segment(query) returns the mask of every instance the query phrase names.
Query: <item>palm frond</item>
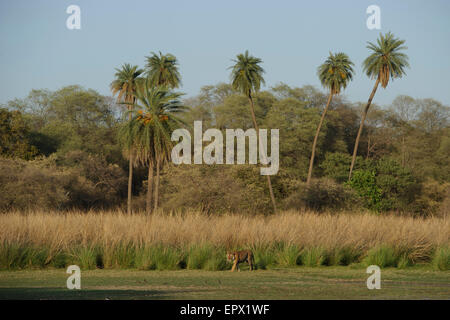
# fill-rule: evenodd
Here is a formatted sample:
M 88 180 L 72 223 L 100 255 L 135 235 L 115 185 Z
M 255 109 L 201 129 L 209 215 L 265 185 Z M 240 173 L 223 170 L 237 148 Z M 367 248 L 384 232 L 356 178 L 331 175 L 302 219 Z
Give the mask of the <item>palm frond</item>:
M 405 69 L 409 67 L 408 56 L 400 51 L 408 49 L 404 45 L 405 41 L 394 37 L 394 35 L 389 31 L 386 35 L 380 34 L 376 44 L 368 42 L 367 48 L 373 52 L 363 61 L 363 68 L 367 76 L 371 78 L 379 78 L 383 88 L 386 88 L 390 79 L 400 78 L 406 74 Z
M 162 54 L 160 51 L 158 55 L 152 51 L 151 56 L 145 57 L 147 58 L 146 71 L 147 78 L 153 86 L 166 86 L 172 88 L 178 88 L 181 84 L 181 76 L 178 69 L 178 62 L 175 56 L 171 54 Z
M 345 89 L 349 82 L 352 80 L 354 71 L 352 67 L 354 65 L 349 58 L 345 53 L 338 53 L 334 54 L 330 52 L 329 56 L 325 62 L 318 67 L 317 73 L 320 80 L 323 86 L 331 91 L 332 94 L 340 94 L 341 89 Z
M 166 86 L 153 86 L 149 79 L 136 93 L 136 100 L 133 105 L 132 118 L 120 131 L 122 141 L 125 147 L 134 151 L 136 162 L 143 164 L 154 163 L 157 156 L 163 161 L 169 161 L 173 143 L 171 139 L 171 135 L 174 130 L 180 127 L 184 126 L 184 122 L 175 115 L 188 109 L 182 105 L 180 98 L 182 94 L 173 92 Z
M 243 54 L 238 54 L 236 59 L 232 60 L 235 64 L 228 69 L 232 69 L 230 77 L 231 77 L 232 88 L 238 91 L 247 96 L 251 95 L 254 92 L 258 92 L 262 83 L 264 86 L 265 82 L 263 77 L 264 69 L 260 65 L 263 61 L 260 59 L 249 55 L 248 50 Z

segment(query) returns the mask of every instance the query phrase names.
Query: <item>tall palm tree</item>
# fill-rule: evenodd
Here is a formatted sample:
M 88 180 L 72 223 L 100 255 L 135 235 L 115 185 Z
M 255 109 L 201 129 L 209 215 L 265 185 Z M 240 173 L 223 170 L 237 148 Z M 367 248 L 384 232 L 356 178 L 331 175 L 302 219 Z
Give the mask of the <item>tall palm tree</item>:
M 327 103 L 321 117 L 314 139 L 307 178 L 307 183 L 309 186 L 312 175 L 315 152 L 319 134 L 326 114 L 329 106 L 332 100 L 333 95 L 338 95 L 341 91 L 341 89 L 345 89 L 348 83 L 352 80 L 353 74 L 352 66 L 354 65 L 345 53 L 340 53 L 332 54 L 332 52 L 324 63 L 318 67 L 317 73 L 322 85 L 329 90 L 329 95 Z
M 178 69 L 178 62 L 175 56 L 169 53 L 165 54 L 160 53 L 158 55 L 152 51 L 151 56 L 145 57 L 147 58 L 146 71 L 147 78 L 149 86 L 157 87 L 164 87 L 173 89 L 178 88 L 181 84 L 181 76 Z M 158 192 L 159 188 L 159 164 L 156 167 L 157 174 L 155 192 L 155 203 L 157 203 Z
M 144 71 L 137 66 L 133 66 L 130 64 L 126 63 L 122 65 L 121 69 L 116 68 L 115 79 L 111 82 L 110 87 L 114 96 L 117 94 L 117 101 L 119 102 L 128 103 L 128 110 L 131 111 L 133 107 L 134 100 L 134 96 L 136 92 L 139 82 L 143 79 L 139 77 Z M 129 167 L 128 188 L 127 209 L 127 213 L 131 214 L 132 186 L 133 164 L 132 150 L 130 149 L 128 154 L 129 158 Z M 131 120 L 131 112 L 129 115 Z
M 156 86 L 166 86 L 169 88 L 178 88 L 181 83 L 181 77 L 178 68 L 178 63 L 176 57 L 171 54 L 167 54 L 163 55 L 160 51 L 159 56 L 155 53 L 153 51 L 151 56 L 147 57 L 146 73 L 151 85 Z
M 125 127 L 122 128 L 121 133 L 128 147 L 136 149 L 136 162 L 148 165 L 148 185 L 146 207 L 147 214 L 151 212 L 151 206 L 153 178 L 153 169 L 156 168 L 156 175 L 154 201 L 154 210 L 158 209 L 159 178 L 160 172 L 160 168 L 169 160 L 173 143 L 171 139 L 171 135 L 174 130 L 185 123 L 175 115 L 185 110 L 179 99 L 182 94 L 173 92 L 164 86 L 153 86 L 147 81 L 136 93 L 136 100 L 134 104 L 135 110 L 132 118 Z
M 386 88 L 390 79 L 400 78 L 406 74 L 404 68 L 409 67 L 408 56 L 400 51 L 408 48 L 404 46 L 405 40 L 396 39 L 390 31 L 388 33 L 384 35 L 380 33 L 380 36 L 377 40 L 377 44 L 375 44 L 368 42 L 367 48 L 372 51 L 371 55 L 366 58 L 363 63 L 363 68 L 367 76 L 373 79 L 377 78 L 376 81 L 363 113 L 355 143 L 349 174 L 349 181 L 351 178 L 353 169 L 356 159 L 359 142 L 367 114 L 370 106 L 379 84 L 384 88 Z
M 244 51 L 246 53 L 237 55 L 237 59 L 232 61 L 236 63 L 230 67 L 231 71 L 231 80 L 233 89 L 239 91 L 243 94 L 248 97 L 250 105 L 250 109 L 254 127 L 257 133 L 259 133 L 259 128 L 256 119 L 252 94 L 259 91 L 261 84 L 265 84 L 263 76 L 264 70 L 260 65 L 263 61 L 260 59 L 249 55 L 248 51 Z M 270 175 L 267 175 L 268 187 L 274 211 L 276 214 L 276 204 L 271 183 Z

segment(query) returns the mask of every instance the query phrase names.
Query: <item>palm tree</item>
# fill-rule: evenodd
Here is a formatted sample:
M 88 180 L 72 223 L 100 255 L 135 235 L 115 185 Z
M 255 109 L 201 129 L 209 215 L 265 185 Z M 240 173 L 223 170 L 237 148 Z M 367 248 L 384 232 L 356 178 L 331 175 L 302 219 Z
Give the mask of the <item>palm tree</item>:
M 181 84 L 181 76 L 178 69 L 178 62 L 175 56 L 169 53 L 167 54 L 163 54 L 159 51 L 159 57 L 156 53 L 152 52 L 150 56 L 147 57 L 146 72 L 148 83 L 148 85 L 155 87 L 159 87 L 163 86 L 167 88 L 178 88 Z M 155 204 L 158 200 L 159 180 L 159 167 L 158 164 L 156 168 L 157 174 L 155 192 Z
M 263 76 L 264 70 L 260 65 L 263 60 L 252 56 L 247 51 L 243 54 L 238 54 L 236 59 L 232 61 L 236 63 L 229 69 L 232 69 L 231 74 L 231 80 L 233 89 L 239 91 L 243 94 L 248 97 L 250 105 L 250 109 L 254 127 L 257 133 L 259 133 L 259 129 L 256 120 L 254 108 L 254 104 L 252 94 L 259 91 L 261 84 L 265 84 Z M 274 211 L 276 214 L 276 205 L 270 178 L 267 174 L 267 178 L 270 195 Z
M 158 210 L 159 181 L 160 169 L 169 160 L 173 144 L 171 140 L 171 135 L 174 130 L 185 123 L 175 115 L 185 110 L 179 99 L 182 94 L 173 92 L 164 86 L 152 86 L 149 81 L 145 81 L 145 84 L 137 91 L 134 106 L 137 111 L 135 111 L 132 118 L 125 127 L 122 128 L 121 133 L 128 147 L 136 149 L 136 162 L 148 165 L 148 185 L 146 207 L 148 215 L 151 211 L 151 205 L 153 178 L 153 169 L 156 168 L 156 175 L 154 201 L 154 210 Z
M 400 51 L 408 48 L 403 45 L 406 41 L 394 37 L 393 33 L 389 32 L 384 35 L 380 33 L 380 36 L 376 44 L 368 42 L 367 48 L 372 51 L 372 54 L 363 61 L 363 68 L 367 76 L 376 80 L 375 84 L 364 110 L 363 113 L 354 148 L 349 174 L 349 181 L 351 178 L 356 157 L 360 138 L 366 117 L 373 98 L 380 83 L 383 88 L 386 88 L 390 79 L 400 78 L 406 74 L 404 68 L 409 67 L 408 56 Z
M 166 86 L 169 88 L 178 88 L 181 83 L 181 77 L 178 68 L 178 63 L 176 57 L 171 54 L 164 55 L 159 51 L 159 56 L 155 53 L 153 51 L 151 56 L 147 57 L 146 73 L 151 85 L 156 86 Z
M 123 102 L 128 104 L 128 110 L 131 111 L 133 106 L 134 100 L 134 96 L 139 82 L 143 79 L 139 77 L 143 72 L 143 70 L 138 68 L 138 66 L 133 66 L 127 63 L 122 65 L 121 69 L 116 69 L 115 78 L 110 85 L 113 95 L 117 95 L 117 102 Z M 129 167 L 128 188 L 127 209 L 127 213 L 130 214 L 131 212 L 132 188 L 133 162 L 132 158 L 132 150 L 130 149 L 128 154 L 129 158 Z M 130 114 L 130 120 L 131 118 L 131 112 Z
M 307 179 L 307 183 L 309 186 L 312 174 L 315 155 L 315 151 L 319 134 L 326 114 L 329 106 L 332 100 L 333 95 L 338 95 L 341 91 L 341 89 L 345 89 L 348 83 L 352 80 L 353 74 L 352 63 L 349 58 L 345 53 L 340 53 L 332 54 L 332 52 L 324 63 L 318 67 L 318 76 L 323 86 L 329 90 L 329 95 L 327 103 L 321 117 L 314 139 L 311 156 Z

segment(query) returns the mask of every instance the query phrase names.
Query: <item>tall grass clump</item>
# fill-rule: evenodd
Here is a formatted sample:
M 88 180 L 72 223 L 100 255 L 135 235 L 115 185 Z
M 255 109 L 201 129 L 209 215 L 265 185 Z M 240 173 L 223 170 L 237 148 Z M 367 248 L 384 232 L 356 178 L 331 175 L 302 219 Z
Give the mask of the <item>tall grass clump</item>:
M 216 250 L 218 251 L 214 251 L 204 266 L 204 269 L 210 271 L 215 271 L 224 270 L 228 269 L 228 264 L 226 258 L 225 251 L 223 250 Z
M 188 269 L 203 269 L 206 265 L 209 259 L 213 257 L 213 252 L 215 252 L 214 248 L 210 245 L 206 244 L 194 244 L 188 249 L 187 266 Z
M 133 243 L 119 243 L 111 245 L 107 246 L 104 246 L 102 251 L 102 263 L 104 267 L 108 268 L 112 268 L 116 267 L 124 269 L 133 268 L 135 263 L 136 248 Z
M 142 270 L 155 270 L 156 268 L 156 262 L 152 254 L 152 248 L 147 246 L 143 246 L 136 249 L 135 254 L 135 259 L 134 264 L 137 269 Z
M 414 248 L 401 246 L 385 245 L 379 245 L 375 247 L 368 250 L 366 257 L 363 259 L 363 263 L 368 266 L 369 265 L 376 265 L 380 267 L 390 267 L 405 268 L 414 264 L 415 260 L 415 256 L 419 256 L 421 261 L 429 261 L 429 255 L 424 253 L 422 255 L 418 255 Z
M 300 250 L 298 246 L 294 245 L 287 245 L 283 246 L 279 249 L 275 259 L 276 264 L 282 267 L 292 267 L 301 264 L 300 254 Z
M 171 247 L 167 247 L 159 245 L 153 248 L 152 248 L 151 252 L 152 258 L 155 264 L 156 270 L 177 270 L 186 267 L 185 256 L 181 250 L 177 248 Z
M 372 265 L 376 265 L 381 268 L 388 267 L 396 267 L 399 257 L 394 248 L 390 246 L 384 245 L 380 245 L 369 250 L 366 257 L 364 258 L 363 263 L 367 266 Z
M 226 258 L 226 251 L 221 247 L 215 247 L 210 244 L 204 243 L 194 244 L 187 248 L 186 258 L 187 262 L 186 265 L 187 269 L 202 269 L 210 271 L 214 271 L 223 270 L 227 269 L 228 265 Z
M 327 260 L 327 253 L 325 249 L 320 247 L 313 247 L 311 248 L 306 248 L 302 250 L 301 257 L 301 264 L 308 267 L 315 267 L 320 266 L 325 264 Z
M 270 268 L 276 265 L 276 251 L 272 248 L 274 247 L 260 247 L 254 249 L 253 252 L 255 263 L 255 267 L 256 269 L 265 270 Z
M 4 243 L 0 246 L 0 269 L 20 269 L 28 267 L 44 267 L 46 258 L 46 253 L 44 248 L 39 250 L 31 246 L 20 245 Z
M 450 270 L 450 247 L 446 246 L 444 247 L 437 248 L 434 254 L 432 261 L 433 268 L 436 270 L 446 271 Z
M 146 245 L 142 247 L 135 249 L 134 261 L 134 265 L 137 269 L 144 270 L 177 270 L 186 267 L 186 257 L 182 250 L 175 247 L 166 247 L 162 245 L 158 244 L 159 245 Z
M 145 246 L 135 249 L 135 255 L 134 266 L 141 270 L 175 270 L 180 269 L 186 267 L 185 256 L 181 250 L 177 248 L 173 247 L 166 247 L 159 244 L 152 246 Z
M 342 248 L 334 248 L 328 252 L 327 253 L 327 258 L 325 262 L 326 265 L 335 266 L 346 266 L 356 262 L 359 260 L 360 252 L 360 251 L 355 248 L 349 247 L 344 247 Z
M 10 269 L 21 268 L 25 266 L 27 258 L 27 248 L 23 247 L 19 245 L 12 245 L 7 243 L 3 243 L 0 247 L 0 269 Z
M 82 269 L 86 269 L 88 270 L 97 268 L 102 266 L 101 259 L 101 249 L 95 246 L 78 246 L 68 251 L 70 252 L 67 258 L 68 264 L 73 264 L 77 265 Z
M 65 252 L 61 251 L 56 253 L 51 261 L 51 266 L 55 268 L 66 268 L 69 264 L 69 255 Z M 101 261 L 97 261 L 96 265 L 101 267 L 102 266 Z

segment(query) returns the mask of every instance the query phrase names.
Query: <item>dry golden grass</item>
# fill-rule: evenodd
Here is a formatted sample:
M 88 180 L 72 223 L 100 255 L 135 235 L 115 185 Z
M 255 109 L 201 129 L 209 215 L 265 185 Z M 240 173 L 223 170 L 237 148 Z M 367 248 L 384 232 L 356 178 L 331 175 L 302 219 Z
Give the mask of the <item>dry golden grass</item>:
M 368 214 L 329 214 L 301 213 L 290 211 L 271 216 L 250 216 L 234 215 L 206 216 L 196 212 L 168 215 L 156 214 L 150 217 L 142 214 L 128 215 L 124 213 L 111 211 L 83 213 L 73 212 L 64 214 L 53 212 L 37 212 L 25 214 L 16 212 L 0 214 L 0 244 L 10 244 L 28 246 L 44 246 L 55 252 L 66 249 L 75 245 L 113 247 L 118 244 L 131 244 L 137 247 L 158 244 L 181 247 L 186 245 L 207 243 L 228 248 L 258 248 L 280 243 L 297 246 L 301 248 L 320 247 L 326 250 L 347 247 L 362 252 L 381 244 L 407 249 L 413 260 L 428 258 L 434 248 L 449 244 L 450 234 L 450 221 L 445 218 L 430 218 L 426 219 L 394 216 L 380 216 Z

